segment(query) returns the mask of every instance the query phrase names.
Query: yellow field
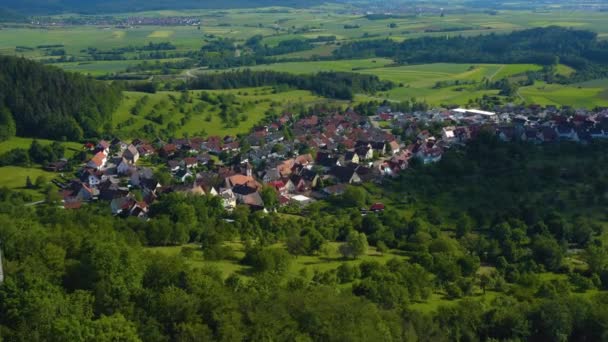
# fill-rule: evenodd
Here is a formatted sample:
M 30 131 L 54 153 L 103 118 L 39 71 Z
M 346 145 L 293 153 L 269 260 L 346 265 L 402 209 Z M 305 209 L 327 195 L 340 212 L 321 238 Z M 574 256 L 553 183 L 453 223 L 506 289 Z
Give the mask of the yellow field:
M 168 30 L 157 30 L 159 31 L 155 31 L 148 35 L 148 38 L 168 38 L 174 35 L 174 31 Z
M 124 31 L 114 31 L 112 34 L 112 38 L 117 39 L 122 39 L 126 36 L 126 32 Z

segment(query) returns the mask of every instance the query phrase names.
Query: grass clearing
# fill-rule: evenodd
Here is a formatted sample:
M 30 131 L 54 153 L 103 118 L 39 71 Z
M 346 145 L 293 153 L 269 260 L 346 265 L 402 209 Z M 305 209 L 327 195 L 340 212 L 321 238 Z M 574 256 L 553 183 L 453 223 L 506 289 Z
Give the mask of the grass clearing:
M 33 201 L 36 201 L 44 199 L 43 193 L 39 190 L 26 188 L 26 180 L 28 176 L 33 184 L 39 176 L 45 177 L 48 182 L 57 177 L 57 174 L 45 171 L 39 168 L 33 167 L 3 166 L 5 167 L 0 167 L 0 187 L 6 187 L 12 190 L 17 190 L 25 194 L 30 195 Z
M 33 138 L 13 137 L 5 141 L 0 142 L 0 154 L 5 153 L 13 149 L 19 148 L 23 149 L 28 150 L 31 144 L 34 139 Z M 74 153 L 82 151 L 82 145 L 78 143 L 74 142 L 60 142 L 65 148 L 66 157 L 71 157 Z M 43 145 L 49 145 L 54 141 L 43 139 L 35 139 Z
M 33 183 L 37 177 L 42 176 L 46 177 L 48 181 L 56 177 L 55 173 L 48 172 L 38 168 L 30 168 L 14 166 L 7 166 L 3 167 L 0 167 L 0 188 L 5 186 L 11 189 L 25 189 L 26 179 L 29 176 Z

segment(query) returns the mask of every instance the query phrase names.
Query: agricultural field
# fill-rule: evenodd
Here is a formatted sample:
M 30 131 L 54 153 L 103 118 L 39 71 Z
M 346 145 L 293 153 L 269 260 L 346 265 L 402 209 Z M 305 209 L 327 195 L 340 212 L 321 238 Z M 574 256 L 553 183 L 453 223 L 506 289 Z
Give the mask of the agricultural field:
M 113 73 L 124 72 L 127 68 L 146 62 L 152 65 L 157 62 L 161 63 L 166 62 L 183 60 L 180 58 L 172 58 L 170 59 L 144 60 L 127 60 L 105 61 L 70 62 L 52 64 L 54 65 L 68 71 L 78 72 L 94 76 L 100 76 Z
M 200 16 L 202 23 L 200 27 L 196 26 L 142 26 L 124 27 L 84 25 L 78 26 L 34 26 L 22 24 L 11 25 L 0 29 L 0 52 L 35 58 L 46 57 L 47 51 L 36 47 L 43 45 L 63 45 L 68 56 L 85 56 L 83 50 L 93 46 L 101 50 L 145 45 L 149 43 L 170 42 L 177 47 L 176 53 L 197 51 L 205 44 L 208 37 L 227 38 L 242 42 L 255 35 L 262 35 L 264 44 L 275 46 L 284 40 L 316 38 L 320 36 L 335 36 L 338 42 L 366 39 L 389 38 L 399 41 L 424 36 L 448 37 L 458 35 L 474 35 L 496 33 L 506 33 L 516 30 L 554 25 L 592 30 L 602 36 L 608 35 L 608 22 L 606 13 L 599 12 L 554 10 L 545 12 L 519 11 L 501 11 L 492 15 L 485 13 L 467 12 L 449 13 L 442 17 L 433 11 L 418 15 L 378 20 L 371 20 L 359 14 L 353 14 L 345 7 L 338 5 L 327 5 L 316 8 L 306 9 L 277 8 L 267 9 L 234 9 L 230 10 L 158 11 L 121 14 L 115 17 L 140 16 L 154 17 L 171 16 Z M 330 55 L 337 45 L 323 43 L 310 50 L 277 56 L 278 59 L 295 58 L 307 58 Z M 106 72 L 116 72 L 121 64 L 94 61 L 101 66 L 76 67 L 71 64 L 60 64 L 67 69 L 98 75 Z M 34 50 L 23 49 L 16 50 L 16 47 L 26 47 Z
M 400 66 L 392 66 L 392 60 L 377 58 L 372 59 L 329 61 L 291 62 L 253 66 L 251 70 L 267 70 L 305 74 L 323 71 L 344 71 L 375 75 L 382 79 L 394 82 L 398 86 L 390 91 L 372 96 L 366 95 L 358 95 L 357 100 L 383 99 L 398 101 L 414 98 L 425 101 L 432 105 L 451 104 L 463 105 L 483 95 L 498 95 L 498 90 L 481 90 L 476 84 L 485 79 L 495 81 L 523 74 L 527 71 L 537 71 L 543 68 L 539 65 L 527 64 L 465 64 L 441 63 Z M 608 100 L 608 94 L 602 80 L 587 83 L 583 86 L 543 85 L 524 87 L 520 90 L 521 99 L 531 103 L 559 105 L 568 105 L 591 108 L 597 106 L 605 106 Z M 557 73 L 566 75 L 574 71 L 565 65 L 558 65 Z M 437 82 L 449 82 L 448 86 L 436 87 Z
M 0 30 L 0 50 L 7 51 L 18 46 L 33 48 L 44 45 L 64 45 L 67 54 L 78 56 L 82 54 L 81 50 L 93 47 L 102 50 L 132 46 L 141 46 L 152 42 L 156 43 L 170 41 L 180 50 L 188 51 L 202 47 L 202 33 L 195 27 L 171 27 L 172 36 L 168 37 L 168 31 L 162 27 L 148 26 L 125 29 L 85 26 L 77 26 L 73 27 L 35 28 L 23 27 Z M 43 56 L 43 50 L 38 49 L 25 55 Z M 21 55 L 21 53 L 13 53 Z
M 519 88 L 519 93 L 527 102 L 545 105 L 570 105 L 576 108 L 583 107 L 587 108 L 600 107 L 604 107 L 608 106 L 608 90 L 605 86 L 601 86 L 602 81 L 597 81 L 597 83 L 589 82 L 587 86 L 549 84 L 538 82 L 531 86 Z

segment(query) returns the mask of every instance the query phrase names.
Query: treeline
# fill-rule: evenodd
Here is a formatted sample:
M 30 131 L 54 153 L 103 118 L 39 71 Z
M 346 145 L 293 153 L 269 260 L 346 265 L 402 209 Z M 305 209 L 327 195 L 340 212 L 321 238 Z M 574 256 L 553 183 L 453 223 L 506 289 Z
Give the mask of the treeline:
M 99 82 L 78 74 L 65 72 L 57 68 L 44 66 L 38 63 L 21 58 L 2 56 L 0 60 L 0 105 L 3 113 L 10 113 L 15 123 L 17 135 L 55 139 L 78 140 L 86 136 L 98 136 L 111 122 L 112 114 L 121 100 L 121 92 L 118 87 Z M 10 121 L 9 116 L 2 114 L 2 120 L 6 122 Z
M 393 58 L 399 63 L 407 64 L 412 63 L 450 62 L 457 63 L 531 63 L 545 65 L 560 63 L 566 64 L 578 70 L 592 69 L 594 65 L 606 66 L 608 58 L 608 43 L 597 40 L 597 34 L 589 31 L 577 30 L 558 27 L 549 27 L 518 31 L 503 35 L 499 34 L 482 35 L 471 37 L 458 36 L 454 37 L 425 37 L 407 40 L 401 43 L 390 40 L 374 40 L 358 41 L 343 45 L 334 52 L 334 56 L 340 58 L 356 58 L 379 57 Z
M 284 72 L 266 71 L 255 71 L 247 70 L 205 74 L 190 82 L 187 86 L 192 89 L 232 89 L 239 88 L 284 85 L 294 88 L 308 90 L 325 97 L 347 100 L 352 100 L 355 93 L 371 93 L 389 90 L 394 86 L 391 82 L 382 81 L 376 76 L 342 72 L 321 72 L 311 75 L 296 75 Z
M 292 39 L 281 41 L 275 46 L 271 46 L 264 44 L 262 35 L 255 35 L 247 40 L 242 46 L 238 45 L 236 41 L 231 39 L 220 38 L 209 42 L 201 48 L 200 55 L 200 64 L 213 69 L 248 66 L 263 64 L 269 64 L 277 61 L 276 56 L 295 52 L 311 50 L 319 43 L 329 43 L 336 40 L 336 36 L 320 36 L 315 38 L 305 39 Z

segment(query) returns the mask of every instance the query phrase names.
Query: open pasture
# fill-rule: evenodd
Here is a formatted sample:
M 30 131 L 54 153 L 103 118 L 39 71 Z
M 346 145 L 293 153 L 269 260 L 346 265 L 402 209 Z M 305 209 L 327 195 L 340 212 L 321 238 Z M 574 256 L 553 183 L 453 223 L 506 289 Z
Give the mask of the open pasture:
M 19 189 L 21 190 L 25 189 L 26 182 L 26 178 L 29 177 L 33 183 L 39 176 L 43 176 L 49 181 L 56 177 L 57 174 L 45 171 L 39 168 L 29 168 L 14 166 L 5 166 L 0 168 L 0 187 L 6 187 L 10 189 Z
M 128 60 L 106 61 L 75 62 L 71 62 L 52 64 L 65 70 L 88 74 L 95 76 L 104 75 L 110 73 L 124 72 L 128 68 L 146 62 L 150 64 L 167 62 L 172 61 L 179 61 L 181 58 L 175 58 L 171 59 L 140 60 Z
M 587 87 L 572 85 L 546 84 L 547 83 L 538 82 L 531 86 L 523 87 L 519 90 L 519 94 L 528 102 L 544 105 L 569 105 L 578 108 L 587 108 L 591 109 L 597 106 L 604 107 L 608 106 L 608 95 L 607 88 L 589 83 Z

